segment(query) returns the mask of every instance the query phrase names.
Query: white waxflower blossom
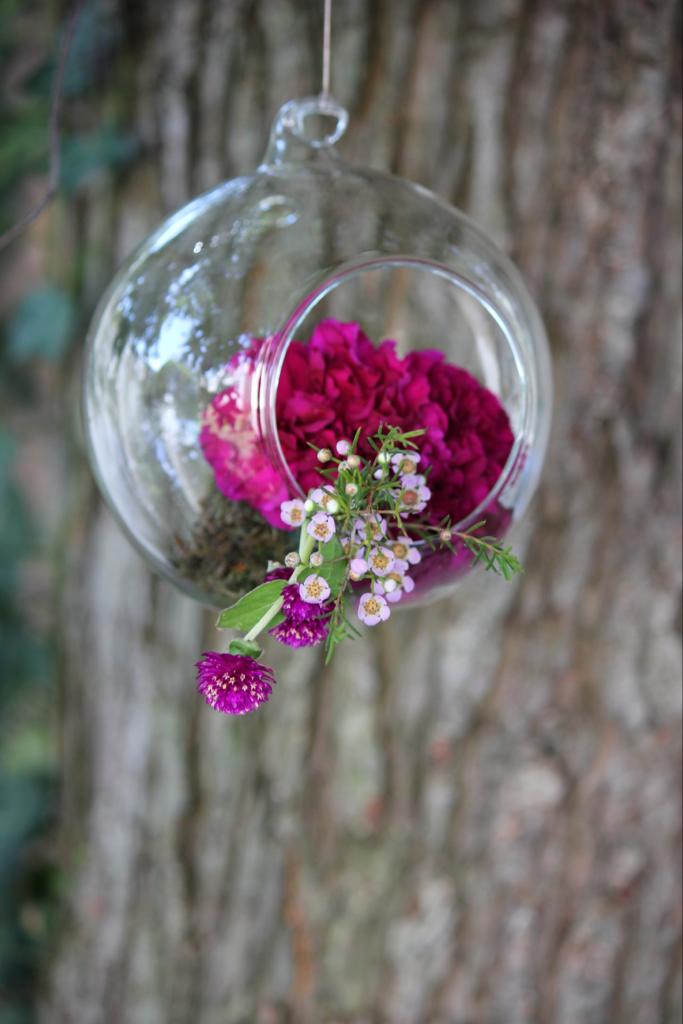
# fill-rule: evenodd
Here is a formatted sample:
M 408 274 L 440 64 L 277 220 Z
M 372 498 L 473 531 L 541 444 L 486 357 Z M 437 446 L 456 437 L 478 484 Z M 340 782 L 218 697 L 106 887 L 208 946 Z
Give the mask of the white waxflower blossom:
M 357 613 L 360 620 L 366 624 L 372 626 L 388 619 L 390 615 L 390 610 L 384 597 L 378 593 L 366 593 L 360 599 Z
M 330 595 L 331 591 L 330 586 L 324 578 L 316 574 L 310 574 L 303 583 L 299 585 L 299 593 L 302 600 L 308 603 L 315 604 L 321 604 L 325 602 Z
M 293 499 L 281 503 L 280 508 L 280 514 L 283 521 L 287 524 L 294 527 L 301 525 L 305 518 L 305 503 L 299 499 Z
M 306 528 L 308 534 L 316 540 L 323 543 L 329 541 L 334 534 L 336 529 L 334 521 L 332 517 L 323 512 L 317 512 L 311 519 Z

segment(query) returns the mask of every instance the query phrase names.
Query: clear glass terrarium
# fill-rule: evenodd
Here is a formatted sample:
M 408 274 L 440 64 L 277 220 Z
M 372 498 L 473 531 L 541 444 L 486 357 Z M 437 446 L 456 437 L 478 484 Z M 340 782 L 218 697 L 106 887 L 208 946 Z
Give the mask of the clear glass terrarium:
M 274 513 L 277 498 L 301 494 L 302 479 L 286 442 L 289 426 L 282 423 L 283 373 L 288 375 L 289 396 L 300 387 L 311 398 L 314 362 L 287 368 L 292 352 L 306 353 L 321 324 L 355 325 L 375 345 L 393 338 L 397 359 L 439 350 L 444 365 L 461 367 L 497 398 L 510 423 L 511 443 L 492 480 L 472 491 L 474 505 L 453 517 L 463 528 L 486 517 L 489 532 L 503 533 L 524 512 L 537 484 L 546 447 L 551 405 L 551 384 L 546 339 L 537 311 L 513 265 L 467 217 L 414 183 L 343 162 L 334 146 L 346 128 L 347 113 L 329 98 L 286 103 L 277 116 L 264 160 L 253 175 L 224 183 L 174 214 L 146 241 L 119 272 L 99 306 L 90 333 L 85 382 L 85 421 L 92 461 L 104 495 L 135 544 L 158 570 L 196 599 L 222 606 L 261 580 L 267 561 L 281 559 L 294 542 Z M 413 599 L 434 598 L 455 585 L 470 561 L 447 552 L 424 558 Z M 367 427 L 362 374 L 352 403 L 343 410 L 347 427 Z M 207 423 L 218 441 L 223 478 L 205 442 Z M 229 427 L 215 419 L 216 399 L 229 404 Z M 338 390 L 319 395 L 323 407 L 345 401 Z M 410 419 L 410 400 L 403 396 L 402 416 Z M 310 421 L 308 439 L 316 441 L 316 422 Z M 435 388 L 441 371 L 431 368 Z

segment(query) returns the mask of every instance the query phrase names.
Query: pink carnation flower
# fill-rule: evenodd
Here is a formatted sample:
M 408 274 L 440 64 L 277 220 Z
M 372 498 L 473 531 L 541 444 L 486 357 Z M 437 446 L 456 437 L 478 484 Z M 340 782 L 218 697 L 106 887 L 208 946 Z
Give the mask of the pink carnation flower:
M 482 502 L 502 472 L 514 440 L 507 415 L 498 399 L 468 372 L 447 362 L 441 352 L 424 349 L 399 358 L 393 340 L 374 345 L 356 323 L 342 323 L 332 319 L 321 322 L 314 330 L 308 344 L 292 341 L 284 361 L 278 390 L 276 411 L 281 448 L 295 478 L 305 493 L 320 484 L 318 459 L 309 444 L 335 451 L 337 440 L 352 437 L 360 424 L 367 438 L 384 423 L 406 430 L 422 428 L 426 433 L 417 440 L 422 466 L 430 466 L 428 515 L 434 524 L 449 515 L 454 523 L 464 518 Z M 204 416 L 200 440 L 205 457 L 214 470 L 217 486 L 231 499 L 245 501 L 260 511 L 269 522 L 281 526 L 279 503 L 293 497 L 263 451 L 251 425 L 249 399 L 250 376 L 261 341 L 255 340 L 250 349 L 239 353 L 228 365 L 228 387 L 213 399 Z M 367 458 L 374 454 L 363 438 L 358 452 Z
M 203 414 L 199 439 L 203 454 L 213 471 L 218 489 L 233 501 L 242 501 L 259 511 L 268 522 L 277 527 L 283 527 L 280 511 L 281 503 L 292 497 L 280 475 L 273 467 L 254 431 L 251 414 L 251 382 L 254 363 L 261 341 L 254 341 L 249 348 L 236 354 L 226 366 L 227 387 L 215 396 Z

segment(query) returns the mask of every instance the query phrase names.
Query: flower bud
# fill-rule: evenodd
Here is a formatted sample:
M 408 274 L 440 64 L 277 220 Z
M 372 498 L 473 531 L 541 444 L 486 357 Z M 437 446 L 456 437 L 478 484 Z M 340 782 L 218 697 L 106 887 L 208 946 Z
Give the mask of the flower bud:
M 339 510 L 339 504 L 337 500 L 333 498 L 331 498 L 326 501 L 324 508 L 330 514 L 336 514 Z
M 348 455 L 346 460 L 347 466 L 350 468 L 355 469 L 359 468 L 361 464 L 361 459 L 356 453 L 352 453 Z
M 295 552 L 290 552 L 286 554 L 284 561 L 285 565 L 289 568 L 294 568 L 298 565 L 300 560 L 299 555 Z
M 398 585 L 396 581 L 392 578 L 387 578 L 383 584 L 384 588 L 387 593 L 390 593 L 396 590 Z
M 452 538 L 451 531 L 448 529 L 444 529 L 439 532 L 439 538 L 442 544 L 447 544 L 451 542 Z
M 336 450 L 339 455 L 344 456 L 348 455 L 350 451 L 351 447 L 351 443 L 347 440 L 341 440 L 336 443 Z
M 317 458 L 321 463 L 325 463 L 330 461 L 333 456 L 331 451 L 326 448 L 322 448 L 317 453 Z
M 311 565 L 318 567 L 322 565 L 324 560 L 323 555 L 319 552 L 313 552 L 311 555 L 309 560 Z
M 387 452 L 382 451 L 378 453 L 376 461 L 381 464 L 386 464 L 390 461 L 390 457 Z
M 356 484 L 352 483 L 348 483 L 345 487 L 345 494 L 351 497 L 355 496 L 358 492 L 358 488 Z
M 315 503 L 309 498 L 304 503 L 304 508 L 307 513 L 313 511 L 316 507 Z

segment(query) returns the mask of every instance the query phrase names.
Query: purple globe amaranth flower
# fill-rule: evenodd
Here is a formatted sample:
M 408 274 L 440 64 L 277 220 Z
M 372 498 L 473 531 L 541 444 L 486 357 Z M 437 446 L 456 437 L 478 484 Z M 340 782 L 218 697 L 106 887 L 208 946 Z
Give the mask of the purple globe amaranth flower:
M 307 602 L 301 597 L 298 583 L 286 585 L 282 592 L 282 612 L 285 617 L 283 621 L 268 632 L 281 643 L 294 648 L 317 645 L 326 639 L 328 632 L 327 620 L 334 607 L 332 603 L 320 605 Z M 291 577 L 291 571 L 277 567 L 266 574 L 265 583 L 274 579 L 287 579 Z
M 285 586 L 282 592 L 282 612 L 289 624 L 299 624 L 323 618 L 331 612 L 333 606 L 329 604 L 325 605 L 314 604 L 303 600 L 300 594 L 298 582 Z M 292 570 L 280 567 L 271 570 L 265 575 L 264 582 L 280 579 L 291 579 Z
M 293 648 L 315 646 L 326 640 L 328 633 L 328 625 L 319 618 L 314 618 L 308 621 L 296 621 L 292 619 L 287 619 L 268 632 L 281 643 Z
M 215 652 L 205 652 L 197 663 L 197 687 L 208 705 L 222 713 L 238 715 L 242 715 L 254 710 L 269 699 L 275 679 L 271 668 L 261 664 L 249 656 Z
M 294 623 L 301 623 L 310 620 L 319 616 L 320 612 L 319 606 L 305 602 L 301 597 L 299 591 L 299 585 L 295 583 L 287 585 L 282 592 L 282 612 L 286 619 Z
M 266 573 L 264 577 L 264 582 L 270 582 L 274 580 L 285 579 L 285 580 L 290 578 L 292 574 L 292 570 L 286 567 L 281 566 L 277 566 Z

